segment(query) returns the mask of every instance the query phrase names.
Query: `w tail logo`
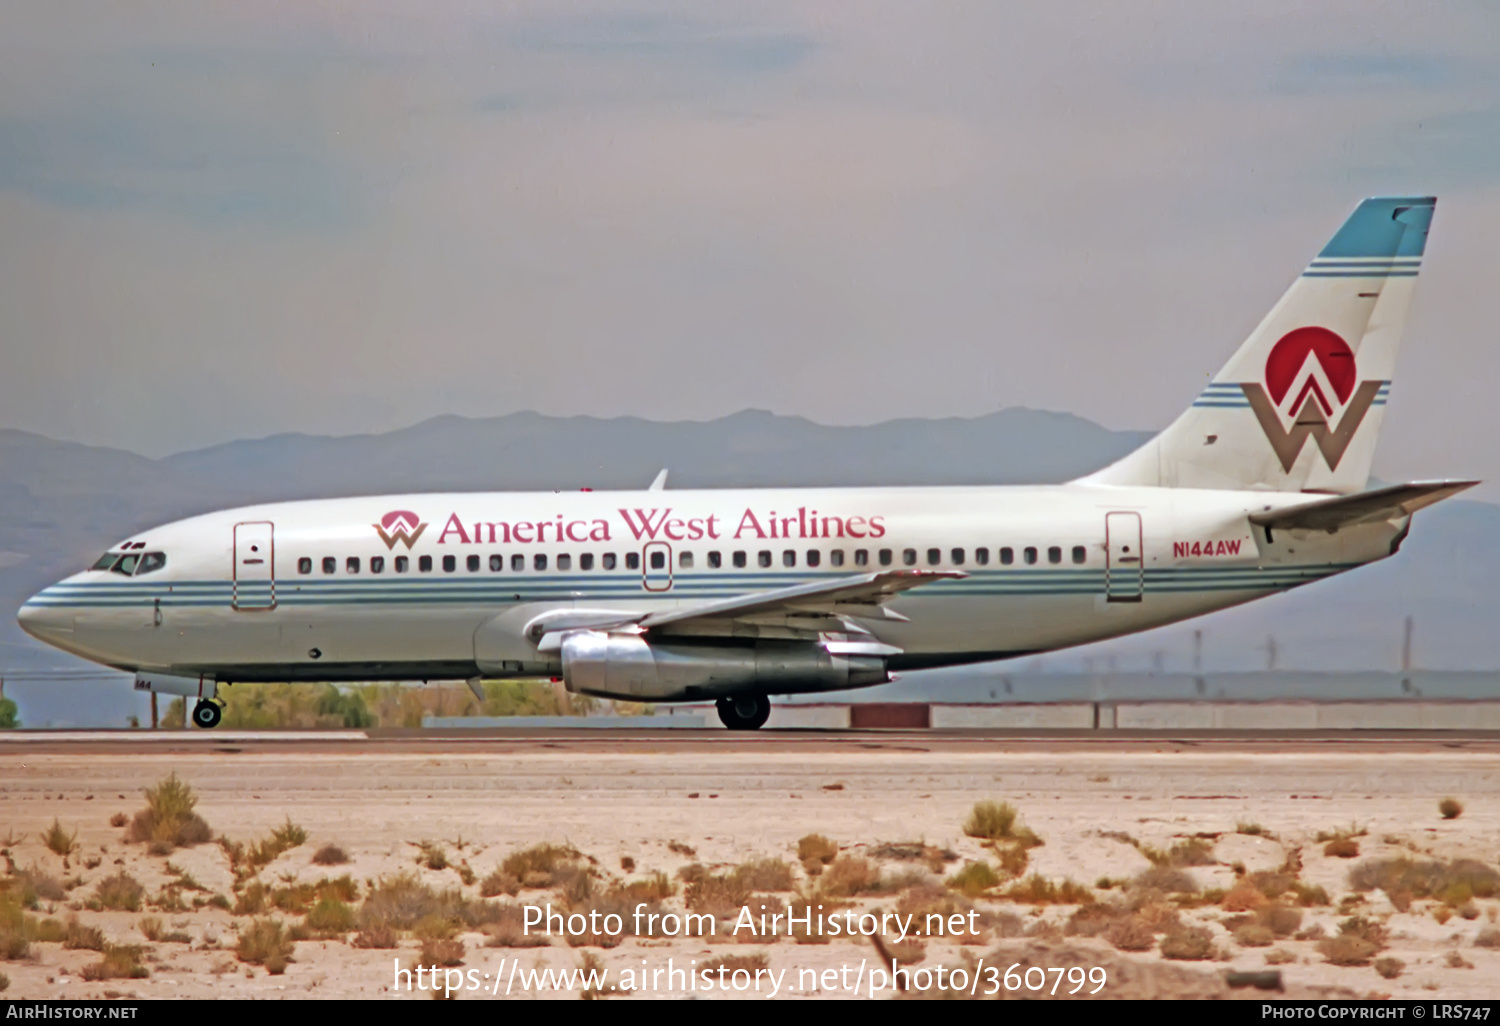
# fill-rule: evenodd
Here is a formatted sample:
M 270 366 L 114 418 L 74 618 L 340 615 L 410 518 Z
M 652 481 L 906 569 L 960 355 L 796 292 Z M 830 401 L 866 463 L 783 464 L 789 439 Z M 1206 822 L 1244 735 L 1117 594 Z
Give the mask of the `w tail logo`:
M 373 525 L 379 536 L 389 549 L 393 549 L 398 540 L 410 550 L 428 526 L 425 522 L 419 522 L 418 516 L 411 511 L 400 510 L 390 512 L 383 516 L 380 523 Z
M 1364 418 L 1383 386 L 1383 381 L 1358 381 L 1353 350 L 1338 334 L 1321 327 L 1303 327 L 1289 332 L 1274 345 L 1266 363 L 1265 384 L 1242 382 L 1241 387 L 1285 472 L 1290 472 L 1308 437 L 1314 439 L 1330 470 L 1336 469 Z M 1337 427 L 1330 422 L 1339 413 Z

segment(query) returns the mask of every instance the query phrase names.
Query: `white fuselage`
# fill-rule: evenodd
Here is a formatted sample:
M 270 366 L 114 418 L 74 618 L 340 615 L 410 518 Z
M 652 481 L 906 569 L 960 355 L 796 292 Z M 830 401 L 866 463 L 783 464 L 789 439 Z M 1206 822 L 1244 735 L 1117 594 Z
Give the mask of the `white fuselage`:
M 898 650 L 887 662 L 893 670 L 969 663 L 1067 647 L 1171 623 L 1326 577 L 1390 555 L 1406 532 L 1407 517 L 1325 533 L 1266 531 L 1249 523 L 1248 514 L 1309 502 L 1305 493 L 1071 486 L 441 494 L 389 496 L 268 504 L 203 515 L 143 532 L 114 551 L 162 553 L 161 567 L 131 576 L 109 569 L 81 572 L 33 596 L 19 613 L 24 628 L 52 644 L 113 667 L 234 681 L 317 681 L 530 676 L 560 673 L 557 652 L 542 652 L 523 628 L 555 609 L 653 611 L 889 568 L 957 570 L 968 575 L 901 594 L 886 605 L 894 615 L 861 623 L 871 636 Z

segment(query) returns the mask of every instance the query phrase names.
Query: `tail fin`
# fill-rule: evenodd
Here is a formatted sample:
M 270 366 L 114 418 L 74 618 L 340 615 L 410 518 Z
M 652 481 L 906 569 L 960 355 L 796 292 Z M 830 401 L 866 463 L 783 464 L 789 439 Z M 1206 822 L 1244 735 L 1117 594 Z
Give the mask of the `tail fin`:
M 1366 486 L 1396 357 L 1436 200 L 1431 197 L 1366 199 L 1194 402 L 1172 425 L 1136 452 L 1081 481 L 1097 484 L 1354 493 Z

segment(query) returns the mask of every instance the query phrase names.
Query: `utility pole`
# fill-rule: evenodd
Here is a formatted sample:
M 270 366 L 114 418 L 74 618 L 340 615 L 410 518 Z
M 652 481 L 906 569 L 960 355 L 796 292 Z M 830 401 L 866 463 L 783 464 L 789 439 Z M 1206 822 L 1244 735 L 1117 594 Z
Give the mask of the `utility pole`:
M 1193 633 L 1194 644 L 1193 663 L 1193 670 L 1195 675 L 1201 673 L 1202 665 L 1202 629 L 1195 629 Z
M 1275 671 L 1277 660 L 1277 646 L 1275 636 L 1269 636 L 1267 644 L 1268 660 L 1267 671 Z
M 1408 615 L 1405 619 L 1404 628 L 1404 634 L 1401 657 L 1401 669 L 1403 673 L 1409 673 L 1412 668 L 1412 649 L 1414 622 L 1412 615 Z
M 153 690 L 150 694 L 151 729 L 156 730 L 159 725 L 158 708 L 157 693 Z

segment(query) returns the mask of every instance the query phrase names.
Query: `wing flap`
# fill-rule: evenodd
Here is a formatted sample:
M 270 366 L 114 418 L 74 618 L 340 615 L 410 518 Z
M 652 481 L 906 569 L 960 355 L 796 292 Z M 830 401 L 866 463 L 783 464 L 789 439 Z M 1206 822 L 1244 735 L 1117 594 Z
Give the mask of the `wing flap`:
M 783 616 L 817 618 L 851 617 L 877 619 L 904 619 L 883 607 L 883 603 L 905 591 L 941 580 L 964 578 L 967 574 L 956 571 L 909 570 L 902 569 L 875 572 L 768 591 L 752 593 L 690 607 L 649 614 L 638 622 L 645 631 L 687 626 L 695 621 L 753 622 L 758 618 Z
M 1310 503 L 1263 513 L 1252 514 L 1249 518 L 1252 523 L 1271 529 L 1321 530 L 1332 534 L 1342 528 L 1388 520 L 1400 516 L 1408 516 L 1420 509 L 1434 504 L 1476 485 L 1478 481 L 1433 481 L 1402 484 L 1349 495 L 1324 498 Z

